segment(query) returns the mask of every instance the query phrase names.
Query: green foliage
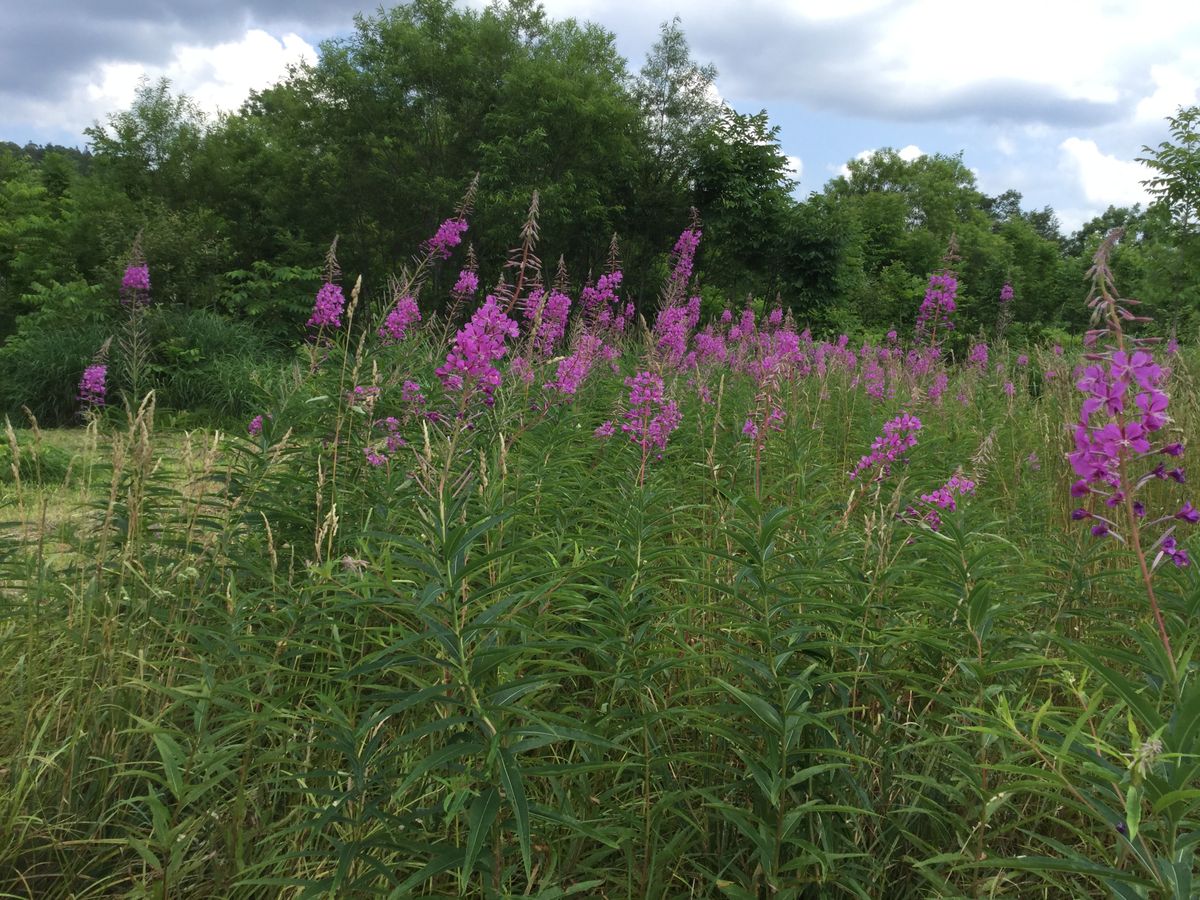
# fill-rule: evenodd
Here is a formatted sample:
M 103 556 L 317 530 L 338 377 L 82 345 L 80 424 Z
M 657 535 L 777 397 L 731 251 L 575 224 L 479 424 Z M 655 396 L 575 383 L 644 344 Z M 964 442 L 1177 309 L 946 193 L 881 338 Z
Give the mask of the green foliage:
M 61 483 L 68 471 L 72 460 L 71 454 L 59 447 L 40 441 L 36 433 L 15 429 L 0 445 L 0 482 L 12 484 L 18 481 L 26 484 L 45 485 Z M 16 464 L 14 467 L 14 445 L 16 449 Z
M 27 408 L 43 423 L 49 425 L 65 424 L 73 420 L 78 410 L 77 391 L 82 372 L 112 332 L 112 326 L 99 318 L 89 308 L 99 292 L 85 284 L 75 283 L 66 285 L 53 285 L 35 295 L 46 305 L 38 312 L 22 318 L 18 332 L 10 336 L 0 348 L 0 413 L 18 421 L 23 420 L 22 408 Z
M 726 897 L 919 896 L 1188 896 L 1193 888 L 1200 693 L 1194 674 L 1200 583 L 1191 570 L 1162 570 L 1156 578 L 1181 666 L 1175 681 L 1138 600 L 1128 554 L 1071 529 L 1059 424 L 1074 404 L 1060 380 L 1032 394 L 1020 372 L 954 371 L 944 404 L 912 399 L 925 425 L 909 464 L 881 483 L 853 485 L 845 474 L 894 408 L 852 387 L 845 371 L 789 382 L 779 397 L 785 428 L 770 435 L 759 467 L 741 428 L 756 386 L 731 375 L 705 404 L 677 377 L 669 386 L 686 419 L 638 487 L 639 448 L 619 436 L 604 445 L 591 435 L 626 393 L 620 374 L 601 373 L 569 404 L 542 406 L 535 389 L 509 378 L 470 430 L 417 417 L 399 396 L 408 375 L 428 371 L 441 352 L 426 332 L 360 358 L 354 339 L 328 345 L 254 387 L 263 434 L 172 434 L 156 426 L 153 403 L 91 425 L 70 468 L 78 499 L 62 517 L 47 513 L 48 483 L 66 476 L 52 436 L 20 435 L 23 486 L 0 495 L 19 514 L 0 536 L 0 652 L 8 693 L 0 708 L 0 754 L 10 762 L 0 788 L 0 890 L 52 895 L 63 883 L 152 896 L 369 895 Z M 163 307 L 147 317 L 160 352 L 216 393 L 221 360 L 262 354 L 252 334 L 213 313 Z M 961 466 L 980 486 L 936 531 L 899 513 Z M 362 453 L 382 440 L 374 421 L 393 414 L 410 444 L 376 467 Z M 1172 397 L 1177 428 L 1195 429 L 1200 406 Z M 1192 357 L 1178 359 L 1172 378 L 1189 385 L 1198 374 Z M 366 401 L 349 393 L 371 373 L 380 394 Z M 44 460 L 40 488 L 25 477 L 25 460 Z M 446 408 L 436 381 L 424 380 L 431 405 Z M 1021 383 L 1011 403 L 997 388 L 1008 377 Z

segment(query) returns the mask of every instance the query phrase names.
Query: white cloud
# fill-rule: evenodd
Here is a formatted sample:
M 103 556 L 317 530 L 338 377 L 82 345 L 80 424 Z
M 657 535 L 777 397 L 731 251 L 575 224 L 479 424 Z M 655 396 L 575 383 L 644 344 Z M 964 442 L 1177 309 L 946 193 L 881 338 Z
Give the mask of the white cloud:
M 798 156 L 788 154 L 785 158 L 787 162 L 786 174 L 794 180 L 799 182 L 803 173 L 803 160 Z
M 209 46 L 192 45 L 175 47 L 175 59 L 163 72 L 179 90 L 189 94 L 205 111 L 234 110 L 247 98 L 251 90 L 263 90 L 281 78 L 289 65 L 316 60 L 316 50 L 295 33 L 288 33 L 277 39 L 263 30 L 251 29 L 240 40 Z
M 907 162 L 911 162 L 920 157 L 926 155 L 924 151 L 919 147 L 914 144 L 909 144 L 899 150 L 898 155 L 901 159 Z
M 91 123 L 130 106 L 141 78 L 169 77 L 174 92 L 188 94 L 207 114 L 236 109 L 252 90 L 263 89 L 283 77 L 288 65 L 317 59 L 314 48 L 293 32 L 277 38 L 260 29 L 250 29 L 238 40 L 211 45 L 179 44 L 173 46 L 170 61 L 160 66 L 126 62 L 105 63 L 74 79 L 69 91 L 54 100 L 29 100 L 8 111 L 14 120 L 37 121 L 41 126 L 78 134 Z
M 1182 106 L 1186 107 L 1200 102 L 1200 54 L 1191 53 L 1175 64 L 1151 66 L 1150 73 L 1155 85 L 1154 92 L 1140 100 L 1135 111 L 1135 119 L 1142 122 L 1159 122 L 1172 115 Z
M 1138 203 L 1146 204 L 1150 199 L 1140 183 L 1149 174 L 1143 165 L 1135 161 L 1125 160 L 1102 152 L 1094 140 L 1071 137 L 1060 143 L 1060 168 L 1077 182 L 1083 196 L 1090 205 L 1102 209 L 1109 205 L 1126 206 Z

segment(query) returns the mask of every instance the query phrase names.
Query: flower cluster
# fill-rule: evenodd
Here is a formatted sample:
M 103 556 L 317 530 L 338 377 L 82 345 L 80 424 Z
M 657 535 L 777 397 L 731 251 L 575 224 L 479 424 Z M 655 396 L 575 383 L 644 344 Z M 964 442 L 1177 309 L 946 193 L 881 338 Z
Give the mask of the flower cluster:
M 999 302 L 1002 304 L 1006 304 L 1012 301 L 1014 297 L 1014 291 L 1012 285 L 1007 282 L 1002 287 L 999 297 Z
M 387 343 L 396 343 L 402 341 L 406 336 L 408 328 L 415 323 L 421 321 L 421 315 L 416 300 L 410 295 L 405 294 L 398 299 L 378 331 L 379 336 Z
M 465 297 L 474 295 L 478 288 L 479 282 L 478 274 L 470 268 L 461 270 L 455 284 L 452 289 L 453 294 Z
M 675 402 L 664 398 L 664 384 L 662 378 L 651 372 L 644 371 L 624 381 L 629 390 L 629 407 L 624 415 L 625 422 L 621 426 L 622 431 L 629 434 L 631 441 L 641 447 L 644 455 L 651 449 L 661 451 L 666 447 L 670 434 L 681 424 L 682 416 Z
M 750 438 L 758 446 L 764 443 L 766 435 L 771 431 L 782 431 L 782 423 L 784 419 L 783 411 L 778 406 L 772 406 L 766 416 L 761 426 L 751 418 L 747 418 L 742 429 L 742 434 Z
M 673 249 L 674 264 L 670 277 L 671 284 L 678 285 L 680 291 L 684 288 L 692 276 L 694 260 L 703 232 L 698 228 L 688 228 L 681 233 Z
M 850 474 L 851 481 L 875 467 L 879 467 L 878 480 L 890 474 L 892 464 L 903 457 L 917 442 L 917 433 L 922 429 L 922 423 L 918 418 L 902 411 L 900 415 L 884 424 L 883 433 L 872 442 L 870 453 L 861 457 L 855 468 Z
M 590 285 L 584 287 L 580 299 L 581 307 L 585 322 L 597 331 L 623 332 L 633 316 L 633 306 L 630 302 L 622 308 L 617 291 L 623 279 L 623 274 L 619 269 L 601 276 L 594 286 Z
M 464 218 L 451 218 L 442 222 L 434 236 L 427 241 L 425 245 L 427 252 L 434 258 L 446 259 L 450 257 L 452 249 L 461 243 L 463 234 L 468 228 L 468 224 Z
M 544 389 L 566 396 L 573 396 L 589 374 L 595 360 L 599 356 L 603 341 L 594 336 L 583 333 L 573 353 L 559 361 L 554 379 L 544 385 Z
M 532 341 L 535 350 L 544 356 L 551 356 L 555 346 L 565 334 L 572 300 L 563 292 L 555 288 L 547 292 L 539 288 L 531 293 L 525 302 L 524 315 L 533 330 Z
M 308 327 L 318 328 L 323 327 L 340 328 L 342 324 L 341 318 L 346 302 L 340 285 L 332 282 L 325 282 L 318 291 L 310 318 L 307 323 Z
M 264 424 L 264 417 L 261 413 L 251 419 L 247 427 L 247 431 L 250 436 L 255 437 L 261 435 Z
M 979 342 L 971 345 L 968 355 L 968 363 L 982 373 L 987 367 L 989 359 L 989 348 L 986 342 Z
M 925 509 L 920 510 L 911 506 L 906 509 L 904 516 L 905 520 L 925 523 L 933 530 L 938 530 L 941 525 L 940 511 L 953 511 L 957 509 L 957 500 L 962 497 L 974 494 L 977 483 L 957 471 L 943 486 L 932 492 L 920 495 L 919 499 Z
M 954 326 L 951 317 L 956 310 L 956 297 L 958 282 L 954 273 L 947 270 L 931 275 L 928 287 L 918 313 L 916 328 L 918 340 L 924 339 L 927 334 L 935 341 L 938 330 L 952 330 Z
M 85 368 L 80 381 L 78 398 L 85 408 L 104 407 L 106 400 L 106 384 L 107 366 L 103 364 L 94 364 Z
M 687 304 L 674 305 L 662 309 L 656 319 L 653 332 L 656 347 L 668 366 L 677 367 L 682 363 L 687 353 L 687 348 L 690 336 L 699 321 L 701 301 L 699 297 L 692 297 Z
M 446 390 L 461 391 L 477 389 L 483 394 L 485 405 L 492 406 L 494 392 L 501 382 L 500 372 L 492 365 L 506 354 L 505 338 L 516 338 L 519 332 L 518 325 L 501 310 L 494 295 L 488 295 L 483 305 L 476 310 L 471 319 L 456 335 L 453 345 L 444 364 L 435 371 Z
M 1110 486 L 1121 491 L 1122 465 L 1131 455 L 1143 455 L 1151 452 L 1150 435 L 1165 426 L 1168 397 L 1160 388 L 1162 371 L 1149 352 L 1139 350 L 1132 353 L 1114 351 L 1106 365 L 1103 359 L 1086 367 L 1076 386 L 1085 396 L 1075 431 L 1075 450 L 1068 457 L 1076 473 L 1086 484 Z M 1093 419 L 1099 412 L 1103 421 L 1097 422 Z
M 1078 478 L 1071 490 L 1073 497 L 1102 496 L 1107 507 L 1117 508 L 1128 500 L 1135 519 L 1145 518 L 1145 505 L 1132 497 L 1152 480 L 1185 481 L 1183 468 L 1158 462 L 1146 473 L 1135 479 L 1128 467 L 1140 458 L 1182 456 L 1183 446 L 1175 442 L 1155 446 L 1154 435 L 1168 423 L 1168 396 L 1163 389 L 1164 372 L 1147 350 L 1130 352 L 1117 350 L 1087 366 L 1075 386 L 1085 395 L 1074 434 L 1075 450 L 1067 456 Z M 1118 533 L 1113 519 L 1082 507 L 1072 512 L 1074 520 L 1092 520 L 1091 533 L 1098 537 Z M 1170 558 L 1178 567 L 1188 564 L 1188 557 L 1167 528 L 1158 541 L 1159 559 Z M 1199 517 L 1187 502 L 1173 518 L 1192 524 Z
M 150 285 L 149 268 L 144 264 L 134 264 L 127 267 L 123 275 L 120 292 L 122 305 L 144 305 L 149 303 Z

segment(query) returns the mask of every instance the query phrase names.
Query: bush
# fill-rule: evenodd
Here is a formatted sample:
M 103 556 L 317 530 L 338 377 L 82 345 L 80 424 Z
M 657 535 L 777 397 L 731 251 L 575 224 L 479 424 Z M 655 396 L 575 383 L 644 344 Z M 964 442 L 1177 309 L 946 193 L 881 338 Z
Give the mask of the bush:
M 24 406 L 43 424 L 51 426 L 65 425 L 77 420 L 78 406 L 77 393 L 80 376 L 95 354 L 112 332 L 111 326 L 97 319 L 81 319 L 67 324 L 51 314 L 35 313 L 20 320 L 19 329 L 0 350 L 0 413 L 16 420 L 24 420 Z
M 17 431 L 16 435 L 19 452 L 19 475 L 22 482 L 34 484 L 48 484 L 62 481 L 65 477 L 72 458 L 68 452 L 60 448 L 35 441 L 31 433 L 26 431 Z M 12 445 L 6 440 L 0 443 L 0 483 L 14 483 Z
M 153 382 L 157 389 L 159 406 L 173 410 L 206 411 L 217 417 L 242 417 L 257 410 L 259 393 L 255 386 L 256 372 L 277 367 L 278 357 L 252 324 L 224 317 L 210 310 L 185 310 L 174 308 L 160 310 L 150 324 L 154 351 Z

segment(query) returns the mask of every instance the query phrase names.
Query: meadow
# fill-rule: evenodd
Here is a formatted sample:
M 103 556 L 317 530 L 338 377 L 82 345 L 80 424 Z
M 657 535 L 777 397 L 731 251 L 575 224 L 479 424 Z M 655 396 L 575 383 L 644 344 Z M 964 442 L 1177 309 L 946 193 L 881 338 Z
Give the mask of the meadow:
M 1056 346 L 1008 346 L 1002 293 L 990 342 L 954 332 L 954 259 L 931 277 L 914 333 L 819 339 L 771 303 L 707 312 L 689 289 L 701 225 L 685 228 L 667 263 L 658 317 L 645 323 L 622 298 L 619 259 L 581 289 L 541 272 L 532 217 L 497 289 L 486 293 L 470 264 L 461 269 L 446 313 L 432 314 L 421 288 L 463 240 L 465 208 L 425 243 L 376 322 L 359 315 L 359 285 L 343 284 L 332 250 L 305 344 L 289 367 L 255 385 L 262 414 L 234 428 L 184 431 L 157 423 L 155 393 L 116 388 L 138 383 L 140 317 L 151 300 L 152 263 L 134 258 L 123 282 L 126 330 L 82 375 L 84 427 L 59 430 L 8 427 L 0 532 L 0 895 L 16 897 L 1084 897 L 1192 898 L 1200 802 L 1200 593 L 1186 464 L 1200 430 L 1200 356 L 1193 340 L 1143 343 L 1135 305 L 1119 300 L 1102 243 L 1090 287 L 1095 329 Z

